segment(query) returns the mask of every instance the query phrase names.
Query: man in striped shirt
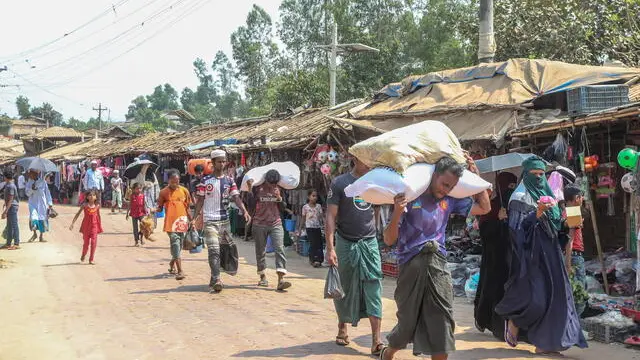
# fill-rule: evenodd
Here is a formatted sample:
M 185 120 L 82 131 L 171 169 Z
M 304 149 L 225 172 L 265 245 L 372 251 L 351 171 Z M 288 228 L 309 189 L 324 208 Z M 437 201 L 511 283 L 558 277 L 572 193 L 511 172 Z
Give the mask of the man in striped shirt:
M 251 219 L 240 197 L 238 188 L 233 178 L 225 175 L 224 170 L 227 161 L 225 150 L 215 150 L 210 153 L 214 170 L 212 174 L 204 177 L 198 186 L 196 192 L 197 200 L 194 223 L 201 216 L 204 223 L 204 239 L 208 249 L 208 259 L 211 271 L 211 277 L 209 286 L 210 292 L 219 293 L 223 288 L 223 284 L 220 278 L 220 244 L 233 244 L 231 236 L 229 219 L 227 210 L 229 205 L 229 201 L 233 200 L 244 215 L 245 220 L 248 224 Z

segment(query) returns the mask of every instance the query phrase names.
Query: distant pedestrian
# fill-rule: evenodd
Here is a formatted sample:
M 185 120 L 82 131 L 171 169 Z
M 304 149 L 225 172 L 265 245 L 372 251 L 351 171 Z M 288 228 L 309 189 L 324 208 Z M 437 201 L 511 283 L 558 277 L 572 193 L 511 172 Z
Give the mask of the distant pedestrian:
M 317 203 L 318 195 L 317 190 L 311 190 L 308 195 L 308 202 L 302 207 L 302 221 L 306 230 L 306 234 L 310 245 L 309 256 L 309 260 L 312 266 L 317 268 L 321 267 L 324 259 L 323 245 L 322 228 L 324 223 L 322 206 Z
M 5 185 L 3 189 L 4 191 L 4 209 L 2 215 L 2 219 L 7 219 L 6 232 L 6 245 L 1 248 L 11 250 L 20 249 L 18 217 L 18 206 L 19 208 L 18 190 L 14 182 L 14 172 L 8 169 L 4 171 L 4 181 Z
M 38 236 L 36 231 L 40 232 L 39 242 L 47 242 L 44 238 L 43 234 L 48 231 L 49 226 L 48 222 L 49 214 L 49 210 L 52 209 L 53 205 L 51 194 L 48 186 L 44 178 L 40 176 L 39 172 L 35 170 L 29 170 L 28 175 L 29 179 L 26 184 L 26 194 L 28 197 L 30 220 L 30 228 L 33 232 L 33 236 L 29 240 L 30 243 L 36 240 Z
M 122 204 L 123 190 L 122 192 L 123 185 L 123 181 L 119 174 L 119 170 L 113 170 L 113 176 L 110 182 L 111 183 L 112 197 L 112 207 L 111 212 L 114 213 L 117 207 L 119 213 L 122 209 Z
M 19 193 L 18 200 L 20 201 L 26 199 L 25 186 L 26 188 L 26 181 L 25 177 L 23 173 L 21 173 L 18 177 L 17 185 L 18 189 L 18 195 Z
M 86 172 L 83 181 L 83 187 L 85 191 L 90 190 L 96 190 L 98 195 L 98 202 L 101 202 L 102 193 L 104 190 L 104 181 L 102 173 L 97 169 L 98 164 L 96 160 L 92 160 L 90 163 L 90 168 Z
M 82 251 L 81 262 L 85 261 L 87 253 L 90 246 L 90 251 L 89 264 L 95 265 L 94 258 L 97 245 L 97 235 L 103 232 L 101 224 L 100 207 L 98 200 L 98 192 L 95 190 L 90 190 L 85 193 L 85 202 L 76 214 L 69 228 L 71 231 L 80 214 L 84 212 L 84 214 L 80 230 L 83 235 L 83 247 Z
M 181 256 L 182 244 L 186 236 L 191 220 L 189 209 L 191 198 L 188 189 L 180 185 L 180 173 L 174 169 L 168 170 L 168 185 L 160 191 L 157 211 L 161 212 L 165 209 L 164 227 L 164 231 L 168 234 L 170 242 L 170 248 L 172 259 L 170 263 L 169 273 L 176 274 L 176 280 L 181 280 L 185 278 L 181 261 Z
M 144 244 L 144 238 L 140 229 L 140 223 L 145 216 L 149 214 L 149 213 L 144 203 L 144 196 L 141 191 L 141 183 L 134 183 L 132 186 L 132 193 L 130 199 L 130 205 L 129 210 L 126 217 L 127 221 L 131 216 L 132 222 L 135 245 L 136 247 Z

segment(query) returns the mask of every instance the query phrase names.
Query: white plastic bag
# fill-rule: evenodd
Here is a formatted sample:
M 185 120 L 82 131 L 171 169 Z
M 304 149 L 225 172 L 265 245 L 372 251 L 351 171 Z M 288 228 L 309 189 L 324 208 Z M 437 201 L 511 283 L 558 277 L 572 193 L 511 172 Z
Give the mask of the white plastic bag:
M 335 266 L 331 266 L 328 271 L 325 283 L 324 294 L 324 299 L 333 299 L 340 300 L 344 298 L 345 294 L 342 287 L 338 270 Z
M 408 201 L 413 201 L 426 191 L 429 187 L 435 166 L 430 164 L 419 163 L 409 167 L 403 176 L 388 168 L 377 168 L 370 171 L 352 184 L 345 188 L 345 193 L 347 197 L 360 197 L 367 202 L 375 205 L 390 204 L 394 204 L 394 197 L 400 193 L 404 193 Z M 465 198 L 474 195 L 491 188 L 491 184 L 475 174 L 465 170 L 458 183 L 448 195 L 455 198 Z
M 295 189 L 299 185 L 300 177 L 300 170 L 298 166 L 292 162 L 276 162 L 260 167 L 253 168 L 247 172 L 243 178 L 241 186 L 241 191 L 250 191 L 247 183 L 249 180 L 253 180 L 253 186 L 261 185 L 265 180 L 265 176 L 268 171 L 273 169 L 278 171 L 281 177 L 278 185 L 284 189 L 289 190 Z
M 370 168 L 385 167 L 391 167 L 401 173 L 405 172 L 409 166 L 418 163 L 434 164 L 444 156 L 449 156 L 459 163 L 465 163 L 465 156 L 456 135 L 443 123 L 438 121 L 428 120 L 419 123 L 396 129 L 368 139 L 354 145 L 348 151 Z

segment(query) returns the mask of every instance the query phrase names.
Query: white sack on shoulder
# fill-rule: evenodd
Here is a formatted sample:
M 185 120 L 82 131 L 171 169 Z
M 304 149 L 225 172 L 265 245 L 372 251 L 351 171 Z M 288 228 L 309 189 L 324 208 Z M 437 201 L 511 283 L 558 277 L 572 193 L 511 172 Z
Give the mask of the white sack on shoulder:
M 298 166 L 292 162 L 288 161 L 289 162 L 276 162 L 260 167 L 253 168 L 247 172 L 243 178 L 241 186 L 241 191 L 250 191 L 247 183 L 249 180 L 253 180 L 253 186 L 261 185 L 265 180 L 265 176 L 268 171 L 273 169 L 278 171 L 281 178 L 278 185 L 287 190 L 291 190 L 298 187 L 300 179 L 300 170 Z
M 351 197 L 359 196 L 364 200 L 374 205 L 393 204 L 395 196 L 400 193 L 404 193 L 408 201 L 413 201 L 426 191 L 429 187 L 435 166 L 430 164 L 419 163 L 411 166 L 401 175 L 391 169 L 385 168 L 377 168 L 370 171 L 345 189 L 346 196 Z M 456 198 L 465 198 L 479 193 L 490 188 L 491 184 L 487 182 L 475 174 L 465 170 L 458 183 L 450 193 L 449 196 Z

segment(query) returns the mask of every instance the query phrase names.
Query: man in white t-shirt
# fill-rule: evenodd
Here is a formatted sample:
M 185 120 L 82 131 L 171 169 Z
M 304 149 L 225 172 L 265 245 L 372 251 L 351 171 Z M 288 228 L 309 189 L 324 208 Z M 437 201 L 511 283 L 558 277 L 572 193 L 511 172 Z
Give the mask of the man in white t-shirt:
M 214 170 L 213 174 L 203 177 L 201 183 L 197 185 L 197 201 L 194 219 L 194 225 L 201 216 L 204 224 L 204 240 L 208 249 L 208 259 L 211 271 L 209 287 L 211 293 L 219 293 L 223 288 L 223 284 L 220 278 L 220 245 L 233 245 L 230 230 L 230 224 L 227 211 L 230 199 L 241 209 L 247 225 L 251 219 L 239 195 L 239 189 L 232 178 L 224 174 L 224 169 L 227 161 L 225 150 L 215 150 L 210 153 Z
M 26 180 L 23 173 L 22 175 L 22 172 L 18 178 L 17 184 L 18 188 L 18 201 L 26 199 L 26 195 L 25 191 L 26 185 Z
M 113 176 L 111 180 L 112 198 L 112 207 L 111 212 L 114 213 L 117 206 L 118 212 L 122 211 L 122 192 L 123 182 L 122 178 L 120 178 L 119 174 L 119 170 L 113 170 Z

